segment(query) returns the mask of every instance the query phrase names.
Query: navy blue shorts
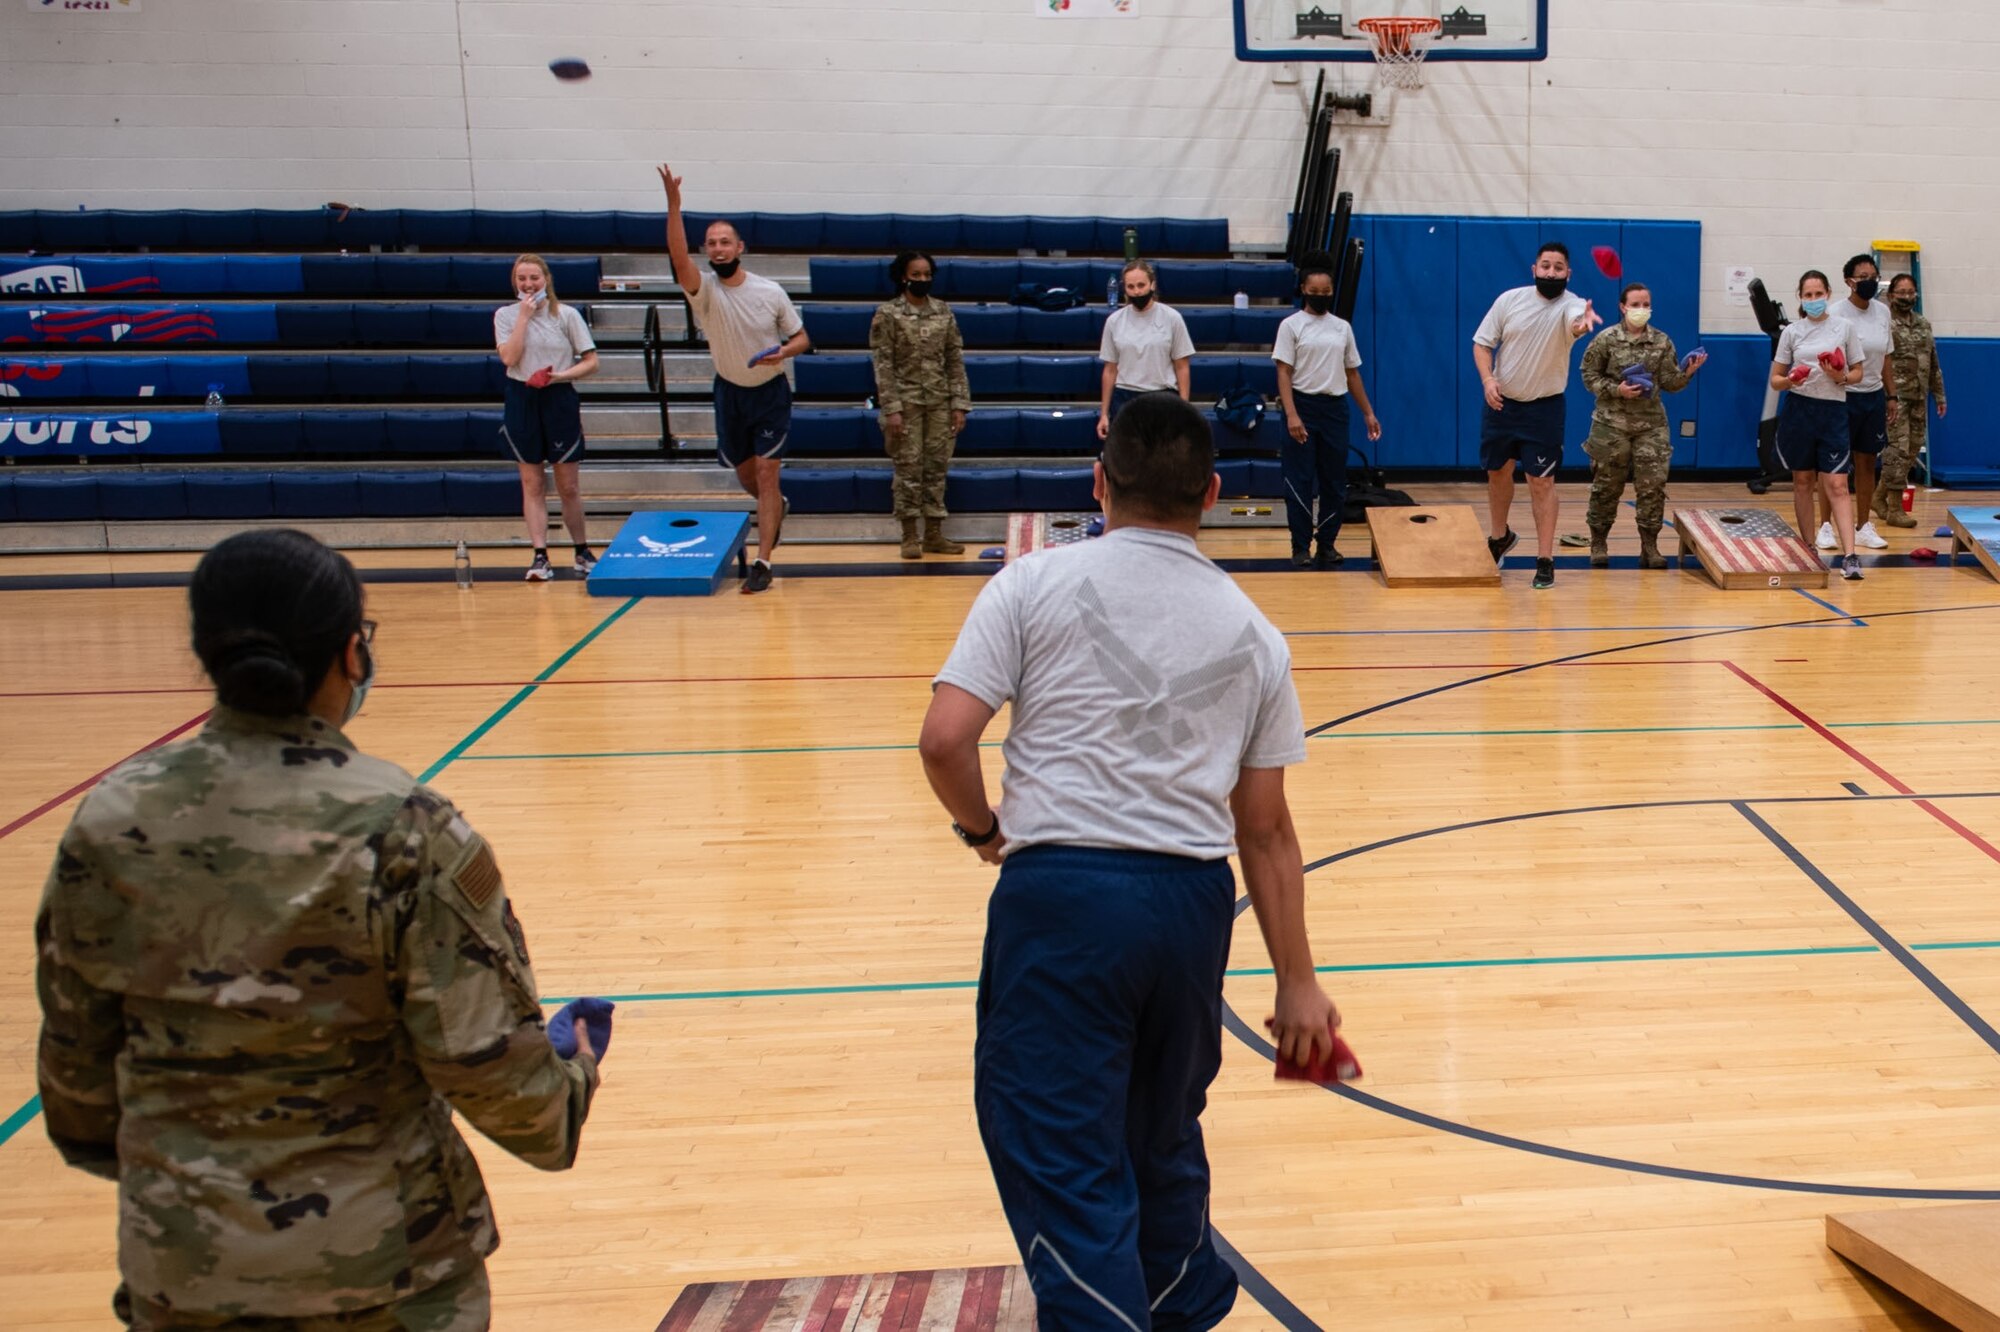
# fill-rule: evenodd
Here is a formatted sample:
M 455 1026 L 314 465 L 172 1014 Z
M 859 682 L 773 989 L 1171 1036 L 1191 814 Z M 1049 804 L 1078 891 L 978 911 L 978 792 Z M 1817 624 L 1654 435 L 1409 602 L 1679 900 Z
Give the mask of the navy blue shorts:
M 1887 399 L 1885 390 L 1866 392 L 1849 390 L 1846 403 L 1848 415 L 1850 447 L 1855 454 L 1879 455 L 1887 445 Z
M 1488 407 L 1483 410 L 1480 442 L 1482 467 L 1489 472 L 1502 471 L 1516 461 L 1532 476 L 1553 477 L 1562 460 L 1566 396 L 1559 394 L 1532 401 L 1503 400 L 1503 408 L 1497 412 Z
M 501 438 L 517 461 L 529 465 L 578 463 L 585 454 L 579 395 L 571 383 L 557 383 L 538 389 L 510 377 L 506 382 Z
M 1847 473 L 1852 470 L 1850 439 L 1849 408 L 1847 403 L 1787 393 L 1779 419 L 1775 448 L 1781 467 L 1794 472 L 1816 472 Z
M 753 458 L 782 459 L 787 447 L 791 425 L 792 393 L 788 380 L 783 375 L 750 389 L 718 377 L 714 380 L 714 407 L 719 461 L 730 468 L 739 467 Z

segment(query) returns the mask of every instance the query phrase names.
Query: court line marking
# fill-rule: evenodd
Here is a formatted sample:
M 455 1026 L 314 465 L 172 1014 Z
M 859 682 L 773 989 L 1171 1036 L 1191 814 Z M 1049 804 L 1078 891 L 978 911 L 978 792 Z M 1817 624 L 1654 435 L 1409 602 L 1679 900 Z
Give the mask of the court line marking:
M 418 782 L 428 782 L 463 753 L 464 749 L 488 732 L 528 698 L 552 676 L 638 604 L 643 598 L 634 596 L 612 611 L 553 661 L 536 678 L 535 682 L 525 687 L 489 716 L 419 777 Z M 0 1147 L 40 1112 L 40 1096 L 32 1097 L 0 1124 Z M 107 768 L 82 785 L 0 830 L 1 837 L 93 784 L 113 769 Z M 134 753 L 142 753 L 167 742 L 204 721 L 210 713 L 206 711 Z
M 1209 1233 L 1219 1256 L 1236 1271 L 1240 1288 L 1247 1293 L 1288 1332 L 1321 1332 L 1320 1326 L 1293 1303 L 1210 1223 Z
M 3 826 L 0 826 L 0 840 L 4 838 L 73 798 L 87 791 L 122 764 L 171 741 L 205 722 L 212 709 L 205 709 L 200 713 L 146 744 L 137 750 Z
M 1803 588 L 1794 588 L 1795 593 L 1824 608 L 1835 612 L 1850 620 L 1857 627 L 1867 627 L 1867 622 L 1859 616 Z
M 1997 1054 L 2000 1054 L 2000 1033 L 1852 898 L 1840 888 L 1799 849 L 1745 803 L 1738 801 L 1731 805 L 1743 817 L 1887 952 Z

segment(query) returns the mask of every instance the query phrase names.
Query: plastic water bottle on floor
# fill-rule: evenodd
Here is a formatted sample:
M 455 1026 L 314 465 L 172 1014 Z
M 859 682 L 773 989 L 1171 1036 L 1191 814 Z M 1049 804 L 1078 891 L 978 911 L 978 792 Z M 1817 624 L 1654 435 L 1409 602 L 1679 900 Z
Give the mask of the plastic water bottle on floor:
M 472 566 L 466 541 L 461 538 L 456 545 L 454 560 L 456 586 L 461 590 L 471 590 L 473 586 Z
M 225 407 L 225 400 L 222 393 L 222 385 L 218 383 L 211 383 L 208 387 L 205 403 L 206 410 L 210 412 L 220 412 Z

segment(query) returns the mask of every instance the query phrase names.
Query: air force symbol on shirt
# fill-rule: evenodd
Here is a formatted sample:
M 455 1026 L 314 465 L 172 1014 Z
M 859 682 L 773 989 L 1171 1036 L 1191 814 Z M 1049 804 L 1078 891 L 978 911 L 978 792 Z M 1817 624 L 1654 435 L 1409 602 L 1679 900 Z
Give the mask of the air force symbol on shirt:
M 1149 759 L 1191 743 L 1195 737 L 1187 718 L 1218 706 L 1246 674 L 1255 670 L 1255 627 L 1247 622 L 1229 652 L 1207 664 L 1172 677 L 1163 677 L 1118 635 L 1092 582 L 1087 579 L 1079 587 L 1082 626 L 1091 639 L 1092 654 L 1101 673 L 1119 693 L 1131 700 L 1113 712 L 1117 722 Z

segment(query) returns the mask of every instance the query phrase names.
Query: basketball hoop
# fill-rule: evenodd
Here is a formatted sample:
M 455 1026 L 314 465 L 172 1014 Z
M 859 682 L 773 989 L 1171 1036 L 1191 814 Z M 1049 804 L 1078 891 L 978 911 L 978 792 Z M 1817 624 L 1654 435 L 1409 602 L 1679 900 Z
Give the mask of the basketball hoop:
M 1443 25 L 1439 19 L 1423 17 L 1369 17 L 1356 20 L 1356 25 L 1369 39 L 1378 68 L 1378 76 L 1385 86 L 1401 89 L 1418 89 L 1423 87 L 1422 71 L 1425 57 Z

